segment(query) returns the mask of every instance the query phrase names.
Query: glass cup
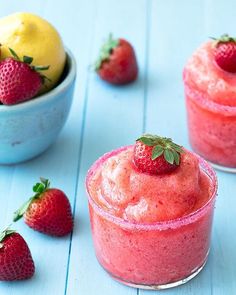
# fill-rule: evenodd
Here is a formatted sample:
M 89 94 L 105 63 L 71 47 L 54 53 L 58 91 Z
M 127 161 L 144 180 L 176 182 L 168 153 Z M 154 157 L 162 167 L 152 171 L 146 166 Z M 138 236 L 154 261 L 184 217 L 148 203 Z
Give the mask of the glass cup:
M 212 195 L 204 206 L 188 215 L 180 218 L 168 221 L 164 221 L 148 224 L 143 224 L 127 221 L 115 216 L 101 208 L 94 200 L 89 191 L 89 183 L 91 178 L 98 167 L 110 157 L 120 152 L 126 148 L 125 147 L 106 154 L 95 162 L 87 174 L 86 183 L 88 195 L 91 226 L 94 245 L 97 258 L 102 267 L 116 280 L 126 285 L 146 289 L 164 289 L 177 286 L 185 283 L 197 275 L 205 265 L 209 252 L 214 206 L 217 188 L 217 181 L 215 173 L 205 160 L 199 158 L 200 169 L 209 177 Z
M 189 136 L 192 149 L 210 162 L 217 169 L 229 172 L 236 173 L 236 107 L 232 106 L 226 106 L 215 103 L 202 94 L 192 89 L 185 83 L 185 92 L 187 112 Z

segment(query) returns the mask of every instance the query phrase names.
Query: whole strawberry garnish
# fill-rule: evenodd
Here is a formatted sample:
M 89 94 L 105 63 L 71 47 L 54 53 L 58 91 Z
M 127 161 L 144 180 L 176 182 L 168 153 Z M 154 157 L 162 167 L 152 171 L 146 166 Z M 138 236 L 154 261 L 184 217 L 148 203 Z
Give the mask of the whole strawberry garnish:
M 222 35 L 219 39 L 213 38 L 215 41 L 214 47 L 215 45 L 214 54 L 215 60 L 218 66 L 222 69 L 228 72 L 232 73 L 236 73 L 236 38 L 233 38 L 226 34 Z
M 9 49 L 13 57 L 7 58 L 0 62 L 0 102 L 6 105 L 12 105 L 33 98 L 39 91 L 43 83 L 45 76 L 41 75 L 38 71 L 48 70 L 49 66 L 31 66 L 33 59 L 32 57 L 24 56 L 22 62 L 16 53 L 11 49 Z
M 35 272 L 35 268 L 33 260 L 29 249 L 27 244 L 21 235 L 15 232 L 14 230 L 7 229 L 0 234 L 0 280 L 5 281 L 22 280 L 31 278 Z
M 138 67 L 134 50 L 131 44 L 127 41 L 123 39 L 113 39 L 111 34 L 106 42 L 101 48 L 99 57 L 95 65 L 95 69 L 101 78 L 106 81 L 113 84 L 126 84 L 131 82 L 135 80 L 137 76 L 138 72 Z
M 134 148 L 134 155 L 133 160 L 135 165 L 139 171 L 144 172 L 151 174 L 164 174 L 169 173 L 175 170 L 180 164 L 180 160 L 182 151 L 182 147 L 174 143 L 171 138 L 162 137 L 155 135 L 145 134 L 136 140 Z
M 73 221 L 70 203 L 66 195 L 61 190 L 53 188 L 49 189 L 50 183 L 47 179 L 41 178 L 41 182 L 34 185 L 33 190 L 36 194 L 28 200 L 21 208 L 14 213 L 14 217 L 13 221 L 17 221 L 23 216 L 26 224 L 33 229 L 42 233 L 55 236 L 63 236 L 68 234 L 72 231 L 73 227 Z

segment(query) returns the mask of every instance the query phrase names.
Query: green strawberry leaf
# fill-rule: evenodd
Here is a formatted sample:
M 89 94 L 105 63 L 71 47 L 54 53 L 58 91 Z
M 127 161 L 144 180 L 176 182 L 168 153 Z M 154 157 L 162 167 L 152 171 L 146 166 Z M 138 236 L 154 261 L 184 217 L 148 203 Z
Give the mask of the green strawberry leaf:
M 140 141 L 145 145 L 153 147 L 152 152 L 152 160 L 154 160 L 161 156 L 163 154 L 164 154 L 164 158 L 168 163 L 173 164 L 179 165 L 180 163 L 180 155 L 183 151 L 183 148 L 179 145 L 173 142 L 171 138 L 163 137 L 155 135 L 148 134 L 144 134 L 135 141 Z
M 52 80 L 45 75 L 41 73 L 41 71 L 45 71 L 49 69 L 50 68 L 49 64 L 48 66 L 32 66 L 34 65 L 31 66 L 32 70 L 36 71 L 40 75 L 43 86 L 44 84 L 47 88 L 47 85 L 45 83 L 47 82 L 45 81 L 52 82 Z
M 164 152 L 164 157 L 167 162 L 171 164 L 175 163 L 174 162 L 174 156 L 171 150 L 167 149 L 165 149 Z
M 9 47 L 9 50 L 12 55 L 16 60 L 20 61 L 20 58 L 19 57 L 13 49 Z
M 36 183 L 33 187 L 33 191 L 36 193 L 42 193 L 43 192 L 45 187 L 43 183 Z
M 103 44 L 100 50 L 99 56 L 96 62 L 95 63 L 94 67 L 97 72 L 100 68 L 103 61 L 109 60 L 111 54 L 113 49 L 117 47 L 119 44 L 119 39 L 113 39 L 112 34 L 109 34 L 108 40 Z
M 150 138 L 146 137 L 141 137 L 137 140 L 143 142 L 145 145 L 150 146 L 154 146 L 155 144 L 154 140 Z
M 14 59 L 18 61 L 23 62 L 27 64 L 31 67 L 31 69 L 37 72 L 42 71 L 48 70 L 50 67 L 49 65 L 45 66 L 43 66 L 31 65 L 32 61 L 33 61 L 33 57 L 25 56 L 24 55 L 22 61 L 13 49 L 9 47 L 9 50 Z M 45 81 L 46 80 L 47 80 L 51 82 L 51 80 L 44 75 L 43 75 L 40 73 L 39 72 L 41 79 L 42 77 L 42 82 L 44 85 Z
M 32 70 L 33 69 L 36 71 L 44 71 L 49 69 L 50 68 L 49 64 L 48 66 L 32 66 Z
M 48 189 L 50 186 L 50 181 L 48 179 L 41 177 L 40 178 L 41 183 L 43 183 L 45 187 L 45 189 Z
M 220 43 L 235 42 L 236 42 L 236 38 L 232 37 L 227 34 L 224 34 L 220 36 L 220 38 L 209 37 L 211 38 L 211 39 L 215 41 L 215 46 L 216 46 Z
M 154 160 L 163 154 L 164 150 L 164 148 L 160 146 L 155 146 L 152 151 L 152 160 Z
M 178 152 L 178 153 L 182 153 L 183 152 L 183 148 L 180 146 L 174 143 L 171 144 L 172 149 Z
M 23 204 L 18 210 L 14 212 L 13 218 L 13 222 L 16 222 L 23 217 L 24 214 L 27 210 L 31 203 L 35 198 L 33 197 L 31 197 L 28 201 Z
M 18 210 L 14 212 L 13 218 L 13 222 L 15 222 L 22 218 L 25 213 L 28 209 L 31 203 L 35 200 L 39 198 L 40 198 L 41 194 L 45 192 L 50 186 L 50 184 L 49 180 L 41 177 L 40 179 L 41 181 L 40 183 L 36 183 L 33 187 L 33 191 L 35 194 L 21 206 Z
M 31 62 L 32 64 L 33 58 L 28 56 L 23 56 L 23 62 L 29 64 L 30 66 Z
M 180 157 L 179 153 L 175 150 L 172 150 L 172 151 L 174 158 L 174 163 L 177 165 L 181 164 L 180 163 Z
M 4 231 L 0 233 L 0 248 L 4 247 L 3 246 L 3 242 L 6 237 L 16 232 L 15 230 L 8 229 L 10 228 L 8 226 Z
M 47 189 L 50 187 L 50 183 L 49 180 L 44 178 L 40 177 L 40 181 L 41 181 L 40 183 L 36 183 L 33 187 L 33 191 L 36 193 L 42 193 Z

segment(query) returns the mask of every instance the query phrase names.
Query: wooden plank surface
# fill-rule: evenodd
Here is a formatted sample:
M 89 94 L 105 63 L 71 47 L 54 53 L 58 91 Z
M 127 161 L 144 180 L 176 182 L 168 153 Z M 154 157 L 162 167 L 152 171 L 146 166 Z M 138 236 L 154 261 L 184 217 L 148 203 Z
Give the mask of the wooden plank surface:
M 100 155 L 119 146 L 130 143 L 142 130 L 142 119 L 143 115 L 142 111 L 144 91 L 142 86 L 143 80 L 143 75 L 141 75 L 138 81 L 132 85 L 120 88 L 109 86 L 102 82 L 91 72 L 88 83 L 87 104 L 85 111 L 83 141 L 77 196 L 78 200 L 75 212 L 80 221 L 79 234 L 73 236 L 69 272 L 69 276 L 67 290 L 67 294 L 96 294 L 98 290 L 102 294 L 110 295 L 117 294 L 136 294 L 136 290 L 125 287 L 111 280 L 98 264 L 95 257 L 92 244 L 87 207 L 87 201 L 84 186 L 84 181 L 87 170 L 94 160 Z M 111 31 L 116 36 L 123 36 L 130 40 L 136 47 L 137 57 L 140 62 L 140 70 L 143 71 L 145 67 L 145 44 L 143 41 L 145 37 L 146 9 L 145 1 L 139 1 L 139 5 L 135 11 L 136 17 L 130 20 L 136 1 L 128 1 L 105 0 L 96 3 L 96 12 L 94 18 L 95 24 L 93 38 L 93 48 L 91 58 L 91 63 L 95 60 L 98 53 L 98 49 L 103 41 Z M 132 33 L 137 30 L 136 34 Z
M 199 44 L 211 36 L 216 36 L 226 32 L 236 35 L 235 31 L 236 23 L 235 15 L 236 3 L 232 0 L 228 0 L 226 5 L 224 0 L 183 0 L 179 1 L 171 0 L 94 0 L 46 1 L 14 0 L 8 1 L 0 0 L 0 17 L 16 11 L 29 11 L 43 16 L 55 25 L 60 32 L 65 43 L 75 54 L 78 66 L 78 72 L 74 100 L 69 118 L 57 141 L 49 150 L 39 157 L 23 164 L 10 166 L 0 166 L 0 224 L 3 228 L 10 220 L 13 212 L 31 193 L 32 184 L 41 176 L 49 177 L 54 185 L 64 190 L 70 198 L 75 216 L 75 228 L 72 236 L 60 239 L 50 238 L 32 231 L 21 222 L 16 227 L 26 239 L 31 249 L 36 265 L 36 276 L 30 281 L 11 283 L 0 283 L 0 295 L 32 294 L 37 295 L 82 295 L 89 294 L 118 295 L 151 294 L 160 292 L 149 292 L 126 287 L 112 280 L 98 265 L 93 250 L 84 184 L 86 172 L 94 160 L 105 152 L 120 146 L 132 143 L 136 137 L 144 131 L 158 133 L 172 137 L 185 146 L 189 146 L 188 142 L 182 79 L 182 70 L 187 58 Z M 215 295 L 236 294 L 236 239 L 234 234 L 236 230 L 235 207 L 236 183 L 235 175 L 218 172 L 219 182 L 219 195 L 216 207 L 211 253 L 207 265 L 197 278 L 184 286 L 162 292 L 163 294 L 192 295 L 198 294 Z M 99 46 L 111 31 L 115 36 L 128 38 L 134 46 L 137 54 L 140 71 L 139 79 L 134 84 L 123 87 L 113 87 L 101 82 L 89 68 L 97 56 Z

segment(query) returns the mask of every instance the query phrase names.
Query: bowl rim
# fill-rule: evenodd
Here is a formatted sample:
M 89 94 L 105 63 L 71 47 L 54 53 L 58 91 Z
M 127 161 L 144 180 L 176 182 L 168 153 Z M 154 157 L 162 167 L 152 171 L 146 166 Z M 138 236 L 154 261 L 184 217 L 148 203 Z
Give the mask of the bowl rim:
M 109 158 L 127 149 L 132 147 L 132 145 L 127 145 L 129 146 L 124 146 L 106 153 L 95 161 L 90 168 L 87 173 L 85 182 L 85 186 L 87 194 L 88 202 L 92 207 L 95 212 L 104 218 L 117 225 L 126 229 L 131 230 L 140 230 L 144 231 L 155 230 L 159 230 L 159 231 L 179 228 L 179 227 L 187 225 L 196 221 L 200 219 L 209 208 L 213 205 L 216 199 L 217 194 L 218 184 L 217 177 L 215 171 L 209 163 L 204 159 L 192 151 L 186 150 L 190 153 L 197 157 L 199 161 L 199 166 L 202 171 L 210 178 L 210 184 L 212 188 L 211 195 L 208 200 L 203 206 L 192 212 L 181 217 L 169 220 L 159 221 L 148 223 L 129 221 L 122 218 L 116 216 L 109 212 L 105 210 L 100 206 L 96 202 L 91 195 L 89 189 L 89 182 L 97 168 L 105 161 Z
M 34 98 L 14 105 L 0 105 L 0 114 L 10 113 L 13 112 L 28 108 L 36 107 L 40 104 L 47 102 L 49 103 L 51 101 L 55 99 L 57 99 L 58 94 L 65 90 L 68 86 L 72 83 L 76 76 L 76 61 L 74 56 L 72 52 L 66 47 L 65 48 L 66 56 L 66 60 L 69 61 L 69 70 L 66 76 L 60 84 L 53 88 L 49 91 Z

